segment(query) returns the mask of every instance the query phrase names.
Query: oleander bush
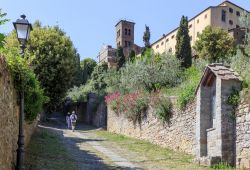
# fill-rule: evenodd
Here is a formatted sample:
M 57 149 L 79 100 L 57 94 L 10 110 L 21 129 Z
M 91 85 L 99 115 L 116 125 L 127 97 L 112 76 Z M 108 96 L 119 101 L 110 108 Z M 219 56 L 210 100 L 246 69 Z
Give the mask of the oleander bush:
M 111 109 L 117 114 L 124 114 L 128 119 L 133 121 L 134 122 L 139 121 L 146 110 L 148 106 L 149 102 L 149 98 L 148 95 L 142 92 L 137 92 L 139 91 L 131 93 L 130 93 L 123 95 L 121 93 L 117 92 L 112 94 L 105 97 L 105 102 L 110 105 Z

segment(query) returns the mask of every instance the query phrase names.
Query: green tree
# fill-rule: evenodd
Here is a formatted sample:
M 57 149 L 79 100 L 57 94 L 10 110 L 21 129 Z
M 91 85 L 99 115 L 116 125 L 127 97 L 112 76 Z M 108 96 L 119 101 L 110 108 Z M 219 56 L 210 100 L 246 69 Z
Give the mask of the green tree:
M 192 64 L 192 55 L 190 41 L 188 25 L 188 18 L 183 16 L 182 17 L 180 23 L 180 25 L 177 33 L 176 38 L 175 54 L 177 58 L 181 60 L 181 66 L 187 68 L 191 66 Z
M 91 77 L 91 75 L 93 71 L 97 64 L 96 61 L 90 58 L 85 58 L 85 59 L 81 61 L 80 65 L 81 65 L 82 80 L 82 84 L 86 84 L 86 83 Z
M 7 13 L 2 12 L 2 10 L 0 7 L 0 26 L 4 24 L 10 20 L 6 19 L 5 18 L 7 14 Z M 4 40 L 5 36 L 3 33 L 0 33 L 0 48 L 2 48 L 4 44 Z
M 236 51 L 233 37 L 228 34 L 229 33 L 220 28 L 212 28 L 211 26 L 207 26 L 199 36 L 198 34 L 198 40 L 194 43 L 194 48 L 199 57 L 207 60 L 210 62 L 221 62 L 225 61 L 228 57 L 234 55 Z
M 151 44 L 150 46 L 150 30 L 148 26 L 146 24 L 145 26 L 145 31 L 143 36 L 143 40 L 145 47 L 146 48 L 150 48 Z
M 72 86 L 74 78 L 77 73 L 76 65 L 77 65 L 78 56 L 72 42 L 68 36 L 57 26 L 53 27 L 41 27 L 37 26 L 32 30 L 30 37 L 26 50 L 26 57 L 31 60 L 30 64 L 33 68 L 36 75 L 41 84 L 44 89 L 45 95 L 50 98 L 50 102 L 47 106 L 50 111 L 52 109 L 59 104 L 66 94 L 67 90 Z M 6 39 L 6 47 L 15 47 L 19 48 L 19 47 L 14 30 Z
M 76 56 L 76 63 L 75 68 L 76 66 L 76 72 L 74 78 L 72 82 L 72 86 L 80 86 L 82 83 L 82 70 L 80 64 L 80 55 L 75 48 Z
M 125 56 L 123 52 L 123 48 L 122 47 L 118 47 L 117 51 L 116 52 L 117 61 L 118 69 L 119 69 L 124 66 L 124 65 L 126 61 L 126 60 Z
M 129 53 L 129 60 L 132 62 L 134 62 L 136 55 L 134 50 L 130 50 L 132 51 Z
M 245 36 L 244 40 L 243 45 L 240 45 L 240 48 L 243 54 L 247 56 L 250 56 L 250 31 L 249 33 L 250 27 L 250 14 L 249 16 L 248 12 L 244 11 L 241 15 L 239 19 L 241 28 L 244 28 L 245 30 Z
M 108 67 L 107 63 L 103 63 L 101 64 L 96 66 L 93 71 L 91 77 L 91 82 L 93 86 L 93 89 L 94 91 L 99 93 L 100 91 L 104 92 L 107 85 L 105 81 L 105 75 L 108 69 Z

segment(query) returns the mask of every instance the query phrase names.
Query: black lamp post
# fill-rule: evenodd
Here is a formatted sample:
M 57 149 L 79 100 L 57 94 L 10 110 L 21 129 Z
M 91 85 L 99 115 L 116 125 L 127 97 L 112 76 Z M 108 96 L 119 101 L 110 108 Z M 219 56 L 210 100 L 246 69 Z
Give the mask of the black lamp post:
M 20 92 L 20 106 L 19 125 L 18 146 L 17 152 L 16 169 L 17 170 L 24 170 L 24 131 L 23 127 L 24 121 L 24 93 L 23 86 Z M 24 57 L 24 50 L 30 34 L 31 29 L 32 31 L 32 26 L 27 20 L 25 15 L 21 15 L 21 17 L 19 20 L 18 18 L 16 22 L 13 22 L 14 27 L 16 31 L 18 40 L 20 44 L 21 50 L 21 56 Z

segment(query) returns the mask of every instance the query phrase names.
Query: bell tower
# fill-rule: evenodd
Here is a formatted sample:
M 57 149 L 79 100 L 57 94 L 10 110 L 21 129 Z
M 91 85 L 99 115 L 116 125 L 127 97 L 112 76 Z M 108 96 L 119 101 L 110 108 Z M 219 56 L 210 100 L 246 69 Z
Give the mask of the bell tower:
M 117 47 L 129 48 L 133 48 L 134 44 L 134 27 L 135 23 L 133 22 L 128 21 L 124 20 L 121 20 L 115 25 L 116 29 L 116 47 L 119 48 Z

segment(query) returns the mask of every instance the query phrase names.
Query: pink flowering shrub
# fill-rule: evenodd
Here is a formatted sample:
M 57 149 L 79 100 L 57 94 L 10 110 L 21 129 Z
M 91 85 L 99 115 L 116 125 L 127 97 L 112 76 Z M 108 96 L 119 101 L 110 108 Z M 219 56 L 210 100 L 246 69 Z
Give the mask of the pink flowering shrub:
M 119 92 L 115 92 L 110 95 L 106 96 L 105 99 L 106 103 L 111 106 L 111 109 L 116 112 L 115 113 L 119 114 L 123 113 L 129 119 L 135 121 L 140 119 L 141 118 L 141 114 L 147 109 L 149 101 L 148 95 L 144 93 L 140 92 L 135 92 L 123 95 L 122 96 Z

